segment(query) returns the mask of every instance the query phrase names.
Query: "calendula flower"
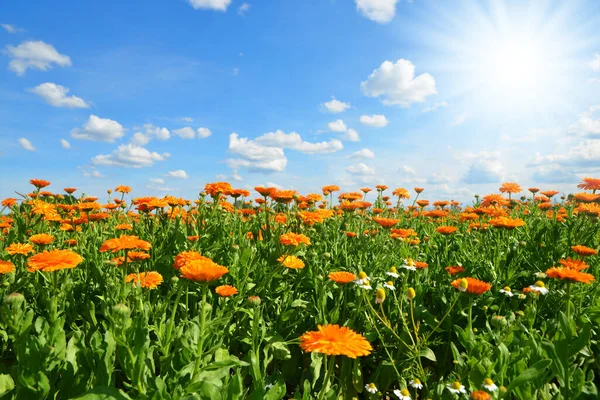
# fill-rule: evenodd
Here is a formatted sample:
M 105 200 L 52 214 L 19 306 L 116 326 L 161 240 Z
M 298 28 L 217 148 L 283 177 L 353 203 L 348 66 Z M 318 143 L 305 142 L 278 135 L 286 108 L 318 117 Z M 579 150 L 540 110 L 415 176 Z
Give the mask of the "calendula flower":
M 452 393 L 455 394 L 467 393 L 466 392 L 465 388 L 459 381 L 455 381 L 452 383 L 447 385 L 448 390 Z
M 373 383 L 368 383 L 370 384 L 366 384 L 365 387 L 366 391 L 372 394 L 378 393 L 377 392 L 378 390 L 375 384 Z
M 458 231 L 458 228 L 453 226 L 440 226 L 436 228 L 436 230 L 437 232 L 443 235 L 449 235 Z
M 550 278 L 565 280 L 572 282 L 579 282 L 589 284 L 594 281 L 595 281 L 595 277 L 593 275 L 575 270 L 570 268 L 562 267 L 554 267 L 546 270 L 546 275 Z
M 463 272 L 466 270 L 461 266 L 449 266 L 444 269 L 451 275 L 454 275 L 461 272 Z
M 312 331 L 304 333 L 300 338 L 300 346 L 303 351 L 322 353 L 328 355 L 344 355 L 353 359 L 360 356 L 366 356 L 370 354 L 372 349 L 371 345 L 363 336 L 348 328 L 335 325 L 318 325 L 318 331 Z
M 192 261 L 180 268 L 181 276 L 180 277 L 198 282 L 210 282 L 219 279 L 225 274 L 229 272 L 229 269 L 216 263 L 209 259 L 202 259 L 200 260 L 192 260 Z
M 222 285 L 215 288 L 215 291 L 219 296 L 224 297 L 229 297 L 238 293 L 238 289 L 230 285 Z
M 410 392 L 405 388 L 401 390 L 399 390 L 397 389 L 392 392 L 401 400 L 411 400 Z
M 581 260 L 579 260 L 573 259 L 569 257 L 570 258 L 558 260 L 560 261 L 558 262 L 564 267 L 580 271 L 589 268 L 588 264 Z
M 399 273 L 398 275 L 396 267 L 392 266 L 386 274 L 394 278 L 398 278 L 399 277 Z
M 123 250 L 132 250 L 137 249 L 148 250 L 152 247 L 150 243 L 146 241 L 139 239 L 138 236 L 122 235 L 118 238 L 115 238 L 106 240 L 102 245 L 98 251 L 103 252 L 110 251 L 114 253 Z
M 301 244 L 310 245 L 310 239 L 306 236 L 302 234 L 291 233 L 287 233 L 280 236 L 280 243 L 287 246 L 297 246 Z
M 39 189 L 46 187 L 50 185 L 50 182 L 45 180 L 39 179 L 31 179 L 30 182 L 32 185 Z
M 404 260 L 404 264 L 401 267 L 408 270 L 412 271 L 416 271 L 417 268 L 416 268 L 414 260 L 410 258 Z
M 8 254 L 12 255 L 16 254 L 27 255 L 34 252 L 33 246 L 30 244 L 13 243 L 6 247 L 5 249 Z
M 63 269 L 70 269 L 75 267 L 84 260 L 83 258 L 76 253 L 69 250 L 55 250 L 49 251 L 44 251 L 43 253 L 39 253 L 29 258 L 27 263 L 28 271 L 31 272 L 41 271 L 46 272 L 51 272 Z
M 383 286 L 388 289 L 393 291 L 396 290 L 395 286 L 394 286 L 392 281 L 387 281 L 389 282 L 386 282 Z
M 29 239 L 29 241 L 37 245 L 47 245 L 53 242 L 54 240 L 54 236 L 47 234 L 38 234 L 31 236 Z
M 158 287 L 163 281 L 163 278 L 161 274 L 155 271 L 151 271 L 149 272 L 133 273 L 128 275 L 125 279 L 126 282 L 133 282 L 143 288 L 154 289 Z
M 586 257 L 599 254 L 598 253 L 598 251 L 592 248 L 586 246 L 580 245 L 576 245 L 578 246 L 573 246 L 571 247 L 574 252 L 583 257 Z
M 534 284 L 528 287 L 531 291 L 544 295 L 548 293 L 549 291 L 545 286 L 544 282 L 540 281 L 538 281 Z
M 343 271 L 336 271 L 338 272 L 333 272 L 328 275 L 329 279 L 339 284 L 346 284 L 355 281 L 358 277 L 354 274 L 349 272 Z
M 498 291 L 508 297 L 512 297 L 514 294 L 512 292 L 510 287 L 508 286 L 506 286 L 502 289 Z
M 455 280 L 450 284 L 457 289 L 462 292 L 467 292 L 467 293 L 480 295 L 490 290 L 491 286 L 489 283 L 484 282 L 477 279 L 468 277 L 469 278 L 464 278 Z
M 484 381 L 482 386 L 488 390 L 488 391 L 493 392 L 497 390 L 498 388 L 495 384 L 492 379 L 488 378 L 487 377 Z
M 301 269 L 305 267 L 305 265 L 303 261 L 297 257 L 296 256 L 292 256 L 282 255 L 282 256 L 278 258 L 278 260 L 281 264 L 287 268 L 294 269 Z
M 479 390 L 474 392 L 471 395 L 471 399 L 474 400 L 491 400 L 491 395 L 488 393 L 484 391 Z
M 0 274 L 4 274 L 11 273 L 15 271 L 15 267 L 13 263 L 9 261 L 6 261 L 0 260 Z
M 410 386 L 416 389 L 420 389 L 419 390 L 423 388 L 423 384 L 422 383 L 419 379 L 415 378 L 409 382 L 409 384 Z

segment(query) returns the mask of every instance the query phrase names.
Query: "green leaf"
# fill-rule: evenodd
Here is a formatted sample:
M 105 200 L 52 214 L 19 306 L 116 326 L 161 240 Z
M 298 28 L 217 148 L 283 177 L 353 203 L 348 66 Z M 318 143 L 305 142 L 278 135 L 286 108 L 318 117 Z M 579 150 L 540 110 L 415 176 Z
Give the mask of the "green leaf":
M 5 394 L 9 392 L 14 389 L 15 385 L 14 381 L 10 375 L 6 374 L 0 374 L 0 396 Z
M 423 357 L 435 362 L 437 361 L 435 354 L 429 347 L 422 349 L 420 353 L 421 357 Z
M 97 387 L 88 391 L 82 395 L 78 397 L 71 399 L 74 400 L 132 400 L 129 396 L 122 391 L 116 388 L 110 387 Z
M 573 356 L 580 352 L 584 347 L 586 347 L 590 340 L 591 334 L 591 325 L 586 323 L 576 339 L 572 341 L 569 347 L 569 356 Z
M 264 397 L 264 400 L 280 400 L 285 396 L 286 392 L 286 387 L 283 381 L 277 381 L 274 385 L 274 386 L 270 388 Z
M 357 357 L 353 361 L 352 383 L 354 387 L 357 392 L 362 392 L 363 386 L 363 381 L 362 370 L 360 366 L 360 361 Z
M 545 360 L 541 360 L 536 363 L 531 367 L 522 372 L 519 376 L 512 381 L 507 388 L 507 392 L 509 393 L 516 388 L 528 382 L 535 380 L 544 374 L 549 366 L 552 364 L 552 360 L 547 359 Z

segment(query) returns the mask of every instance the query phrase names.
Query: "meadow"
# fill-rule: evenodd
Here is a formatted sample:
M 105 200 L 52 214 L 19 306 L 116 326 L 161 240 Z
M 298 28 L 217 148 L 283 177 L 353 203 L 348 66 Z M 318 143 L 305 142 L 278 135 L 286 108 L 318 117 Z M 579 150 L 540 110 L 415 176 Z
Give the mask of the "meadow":
M 395 189 L 380 185 L 343 194 L 336 185 L 324 186 L 322 192 L 303 195 L 291 190 L 257 187 L 255 193 L 220 182 L 207 184 L 197 199 L 135 197 L 128 186 L 120 186 L 98 197 L 79 195 L 76 188 L 54 189 L 47 180 L 31 179 L 32 193 L 2 200 L 0 218 L 0 352 L 0 397 L 8 399 L 403 399 L 598 399 L 600 302 L 598 294 L 600 179 L 586 178 L 568 194 L 504 183 L 496 194 L 476 196 L 471 205 L 427 199 L 427 188 Z

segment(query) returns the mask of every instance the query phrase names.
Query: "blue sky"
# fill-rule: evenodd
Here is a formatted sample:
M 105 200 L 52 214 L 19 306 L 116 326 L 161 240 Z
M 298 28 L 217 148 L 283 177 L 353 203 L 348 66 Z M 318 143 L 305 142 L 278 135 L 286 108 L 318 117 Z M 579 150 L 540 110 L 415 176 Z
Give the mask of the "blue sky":
M 20 0 L 5 0 L 0 20 L 0 199 L 29 190 L 29 178 L 49 179 L 55 192 L 72 185 L 89 194 L 100 194 L 118 184 L 132 185 L 135 195 L 165 195 L 195 197 L 205 183 L 224 179 L 241 188 L 272 184 L 305 192 L 318 191 L 323 184 L 339 184 L 345 191 L 382 183 L 392 187 L 426 187 L 426 198 L 468 200 L 475 194 L 495 192 L 502 181 L 515 181 L 526 187 L 572 191 L 582 176 L 600 176 L 600 22 L 600 1 L 355 0 L 302 0 L 272 1 L 202 0 L 112 1 L 96 2 L 39 0 L 34 6 Z

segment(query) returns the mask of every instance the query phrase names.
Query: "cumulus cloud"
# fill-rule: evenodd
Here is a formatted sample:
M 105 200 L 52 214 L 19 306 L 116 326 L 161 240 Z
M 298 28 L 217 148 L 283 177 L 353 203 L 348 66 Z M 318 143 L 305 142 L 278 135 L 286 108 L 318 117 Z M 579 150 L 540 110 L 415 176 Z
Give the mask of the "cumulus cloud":
M 342 137 L 345 140 L 356 142 L 360 141 L 360 136 L 357 131 L 351 128 L 348 128 Z
M 287 134 L 280 130 L 275 131 L 277 132 L 269 132 L 255 139 L 256 142 L 264 145 L 276 147 L 286 148 L 309 154 L 324 153 L 331 153 L 343 149 L 343 144 L 338 140 L 334 140 L 315 143 L 305 142 L 298 133 L 294 132 Z
M 349 156 L 346 158 L 351 158 L 358 159 L 363 158 L 372 159 L 376 156 L 375 155 L 373 151 L 367 148 L 364 148 L 360 150 L 353 153 Z
M 450 182 L 451 178 L 446 175 L 446 174 L 442 172 L 443 173 L 434 173 L 427 178 L 427 183 L 435 185 L 440 184 L 446 184 Z
M 465 123 L 468 119 L 470 115 L 468 114 L 470 113 L 465 113 L 455 116 L 451 123 L 452 128 L 453 127 L 456 127 L 461 125 Z
M 206 138 L 210 136 L 211 136 L 212 133 L 210 129 L 203 127 L 201 127 L 197 129 L 197 133 L 199 138 Z
M 247 138 L 240 138 L 236 132 L 230 134 L 229 141 L 229 151 L 239 156 L 239 158 L 231 159 L 227 159 L 226 162 L 230 167 L 236 171 L 241 167 L 244 167 L 251 171 L 261 171 L 266 172 L 271 171 L 283 171 L 287 164 L 287 159 L 282 148 L 263 145 Z
M 182 179 L 188 179 L 188 176 L 185 170 L 174 170 L 176 171 L 171 171 L 166 174 L 165 176 L 168 176 L 173 178 Z
M 437 103 L 427 107 L 422 110 L 423 113 L 426 113 L 435 111 L 441 108 L 449 107 L 447 106 L 449 105 L 447 101 L 443 101 L 438 103 Z
M 323 109 L 330 113 L 339 113 L 343 112 L 349 108 L 350 108 L 350 104 L 338 100 L 334 97 L 331 98 L 333 99 L 329 101 L 322 104 Z
M 195 136 L 195 132 L 193 128 L 189 127 L 184 127 L 184 128 L 172 130 L 174 131 L 172 132 L 184 139 L 193 139 Z
M 71 66 L 71 61 L 69 57 L 58 52 L 53 46 L 42 41 L 25 41 L 16 46 L 7 45 L 5 52 L 11 59 L 9 64 L 9 68 L 20 76 L 24 75 L 27 69 L 35 69 L 45 71 L 51 68 L 55 65 L 66 67 Z
M 398 0 L 355 0 L 357 11 L 367 18 L 381 24 L 389 23 L 395 15 L 396 4 Z
M 370 176 L 375 175 L 375 170 L 371 167 L 370 167 L 363 163 L 359 163 L 354 165 L 348 166 L 345 171 L 353 175 L 359 175 L 357 176 L 364 175 L 368 175 Z
M 170 131 L 166 128 L 164 128 L 158 127 L 152 124 L 144 124 L 145 133 L 146 135 L 151 137 L 155 137 L 160 140 L 164 141 L 169 139 L 170 137 Z
M 335 121 L 333 121 L 328 123 L 328 129 L 333 132 L 346 132 L 347 128 L 343 120 L 339 119 Z
M 568 170 L 562 167 L 558 166 L 543 166 L 534 171 L 532 175 L 532 179 L 536 182 L 541 183 L 550 183 L 554 184 L 559 183 L 575 183 L 579 181 L 579 178 L 574 174 Z
M 590 63 L 590 68 L 595 71 L 600 71 L 600 53 L 596 53 L 598 54 L 595 54 L 594 58 Z
M 361 83 L 361 89 L 364 94 L 370 97 L 382 97 L 382 103 L 385 105 L 398 105 L 401 107 L 409 107 L 411 104 L 424 102 L 428 96 L 437 94 L 436 85 L 433 76 L 427 73 L 415 77 L 415 67 L 410 60 L 400 59 L 394 63 L 390 61 L 384 61 L 379 68 L 375 69 L 367 79 Z
M 415 169 L 411 167 L 406 165 L 402 165 L 397 172 L 410 175 L 416 175 L 416 173 Z
M 577 135 L 587 136 L 592 137 L 600 136 L 600 118 L 596 118 L 596 115 L 600 116 L 600 105 L 596 105 L 591 107 L 588 111 L 581 114 L 577 122 L 569 127 L 569 133 Z
M 21 32 L 25 32 L 25 30 L 14 25 L 8 24 L 0 24 L 1 27 L 7 31 L 7 32 L 12 34 Z
M 584 170 L 587 169 L 596 169 L 600 168 L 600 140 L 594 139 L 588 139 L 590 140 L 585 140 L 570 148 L 566 153 L 558 154 L 550 154 L 543 156 L 538 153 L 529 163 L 529 166 L 554 164 L 562 166 L 572 167 Z
M 389 122 L 385 116 L 386 115 L 379 115 L 375 114 L 373 115 L 363 115 L 360 117 L 360 121 L 362 124 L 374 127 L 378 127 L 379 128 L 387 126 Z
M 170 157 L 169 153 L 160 154 L 156 152 L 152 152 L 142 147 L 131 144 L 118 145 L 118 148 L 108 155 L 97 155 L 92 159 L 92 163 L 96 165 L 102 165 L 120 167 L 134 168 L 151 167 L 155 162 L 164 161 Z
M 477 184 L 498 183 L 503 181 L 506 174 L 506 169 L 500 160 L 493 158 L 481 158 L 474 161 L 469 167 L 462 181 L 468 184 Z
M 251 6 L 249 3 L 243 2 L 239 7 L 237 11 L 239 15 L 245 15 L 246 12 L 250 10 Z
M 78 139 L 95 141 L 112 142 L 124 136 L 126 130 L 118 122 L 113 120 L 100 118 L 91 114 L 88 120 L 81 128 L 76 128 L 71 131 L 71 137 Z
M 71 144 L 66 140 L 65 139 L 61 139 L 60 142 L 61 142 L 61 146 L 65 149 L 69 149 L 71 148 Z
M 150 142 L 150 138 L 143 133 L 141 132 L 135 132 L 130 141 L 133 145 L 138 146 L 143 146 L 149 143 Z
M 24 138 L 20 138 L 18 141 L 22 148 L 23 148 L 29 151 L 35 151 L 36 149 L 28 139 Z
M 95 178 L 102 178 L 104 177 L 102 173 L 96 169 L 96 167 L 90 165 L 82 167 L 77 167 L 82 170 L 82 173 L 84 177 Z
M 232 0 L 188 0 L 189 4 L 195 9 L 207 9 L 225 12 L 230 4 Z
M 52 83 L 48 82 L 39 85 L 29 91 L 36 94 L 49 104 L 55 107 L 76 108 L 90 108 L 89 104 L 81 98 L 76 96 L 68 96 L 69 89 L 65 87 Z

